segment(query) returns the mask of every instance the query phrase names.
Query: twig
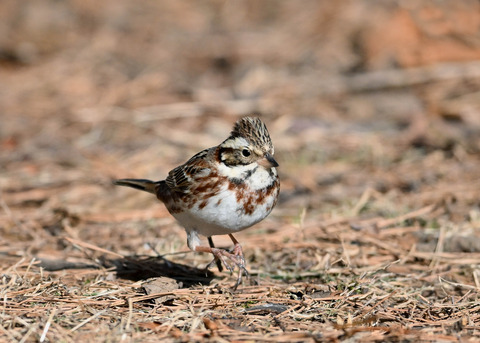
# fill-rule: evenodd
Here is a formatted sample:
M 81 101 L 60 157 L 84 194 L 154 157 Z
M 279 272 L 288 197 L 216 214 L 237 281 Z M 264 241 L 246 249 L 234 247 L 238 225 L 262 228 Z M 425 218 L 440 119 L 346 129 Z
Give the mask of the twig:
M 427 206 L 422 208 L 394 218 L 388 219 L 383 220 L 376 223 L 375 226 L 380 229 L 383 228 L 387 227 L 394 224 L 405 221 L 405 220 L 415 218 L 426 214 L 431 212 L 435 209 L 436 205 L 429 205 Z
M 441 63 L 423 67 L 398 69 L 382 70 L 358 74 L 348 77 L 333 79 L 329 79 L 327 83 L 322 84 L 317 87 L 319 93 L 326 95 L 349 92 L 365 92 L 412 86 L 417 85 L 448 80 L 467 79 L 473 79 L 480 78 L 480 62 L 476 61 L 472 62 L 448 63 Z
M 363 193 L 360 198 L 359 200 L 352 210 L 352 216 L 357 216 L 361 210 L 368 202 L 372 196 L 374 190 L 370 187 L 368 187 Z
M 128 301 L 128 308 L 129 306 L 127 321 L 125 328 L 126 331 L 129 331 L 130 329 L 131 321 L 133 314 L 133 302 L 131 297 Z
M 46 323 L 43 331 L 39 341 L 41 343 L 45 340 L 47 333 L 49 329 L 54 316 L 56 313 L 57 309 L 54 308 L 51 312 Z
M 443 248 L 445 239 L 446 232 L 445 227 L 441 227 L 440 230 L 439 235 L 434 253 L 434 257 L 432 259 L 430 264 L 430 268 L 432 269 L 438 265 L 439 261 L 440 260 L 436 258 L 443 252 Z
M 367 316 L 370 313 L 376 308 L 382 304 L 393 296 L 398 292 L 396 291 L 394 291 L 385 297 L 366 312 L 360 315 L 363 317 Z
M 467 284 L 458 283 L 446 280 L 439 276 L 439 280 L 441 284 L 443 282 L 449 284 L 453 286 L 459 287 L 471 290 L 479 290 L 476 286 L 466 285 Z
M 95 319 L 108 310 L 108 308 L 107 308 L 98 312 L 92 316 L 85 320 L 80 323 L 70 330 L 70 332 L 74 332 L 75 331 L 92 320 L 94 320 Z
M 114 252 L 108 250 L 103 248 L 101 248 L 92 244 L 88 243 L 75 239 L 69 237 L 65 237 L 66 240 L 75 245 L 80 246 L 85 248 L 112 255 L 118 258 L 125 258 L 124 256 Z

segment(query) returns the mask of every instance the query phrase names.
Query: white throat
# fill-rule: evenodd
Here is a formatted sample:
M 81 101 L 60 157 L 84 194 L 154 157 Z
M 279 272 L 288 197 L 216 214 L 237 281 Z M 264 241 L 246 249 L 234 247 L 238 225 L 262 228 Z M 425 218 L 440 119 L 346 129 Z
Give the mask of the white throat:
M 227 177 L 230 179 L 235 179 L 242 183 L 244 182 L 250 189 L 254 190 L 258 190 L 263 189 L 271 185 L 277 175 L 276 169 L 271 167 L 271 172 L 267 169 L 255 162 L 247 165 L 239 165 L 230 167 L 222 163 L 220 164 L 219 169 L 219 174 Z

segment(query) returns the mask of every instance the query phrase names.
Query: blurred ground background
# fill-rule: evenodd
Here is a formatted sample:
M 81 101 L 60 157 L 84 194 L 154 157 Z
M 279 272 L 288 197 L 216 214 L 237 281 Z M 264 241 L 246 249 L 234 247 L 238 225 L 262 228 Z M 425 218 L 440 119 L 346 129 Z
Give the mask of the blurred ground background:
M 480 333 L 480 160 L 480 2 L 472 0 L 446 1 L 142 1 L 111 0 L 29 1 L 2 0 L 0 10 L 0 339 L 13 342 L 168 341 L 383 342 L 474 342 Z M 184 231 L 150 194 L 112 187 L 111 180 L 120 177 L 163 179 L 170 170 L 200 150 L 225 140 L 235 120 L 250 113 L 258 113 L 269 128 L 276 150 L 282 184 L 280 203 L 267 220 L 237 235 L 244 248 L 251 276 L 235 293 L 230 288 L 236 277 L 212 268 L 208 274 L 202 270 L 212 257 L 188 252 Z M 214 237 L 218 246 L 229 247 L 228 237 Z

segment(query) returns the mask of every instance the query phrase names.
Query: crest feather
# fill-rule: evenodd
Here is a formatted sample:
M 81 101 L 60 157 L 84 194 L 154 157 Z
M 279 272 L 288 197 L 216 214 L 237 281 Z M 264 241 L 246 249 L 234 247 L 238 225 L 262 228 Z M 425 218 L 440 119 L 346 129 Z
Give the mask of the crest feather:
M 255 117 L 244 117 L 236 122 L 231 133 L 231 137 L 243 137 L 248 140 L 252 143 L 259 147 L 266 149 L 268 151 L 273 151 L 273 145 L 268 131 L 266 126 L 259 118 Z

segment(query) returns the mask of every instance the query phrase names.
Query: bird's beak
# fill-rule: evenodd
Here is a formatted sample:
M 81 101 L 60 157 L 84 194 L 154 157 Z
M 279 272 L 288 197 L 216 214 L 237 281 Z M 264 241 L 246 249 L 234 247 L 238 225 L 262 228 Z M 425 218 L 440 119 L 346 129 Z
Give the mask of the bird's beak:
M 270 153 L 266 153 L 263 158 L 258 161 L 259 162 L 257 163 L 266 168 L 276 167 L 280 166 L 279 165 Z

